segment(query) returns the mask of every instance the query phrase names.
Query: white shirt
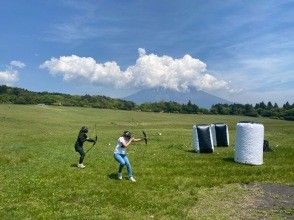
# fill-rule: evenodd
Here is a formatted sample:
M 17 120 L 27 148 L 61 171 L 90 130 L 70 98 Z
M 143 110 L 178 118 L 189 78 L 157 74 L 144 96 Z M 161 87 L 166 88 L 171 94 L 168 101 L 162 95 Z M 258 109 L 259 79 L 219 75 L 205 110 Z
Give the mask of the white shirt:
M 120 137 L 117 142 L 114 152 L 114 153 L 123 154 L 125 155 L 126 153 L 126 148 L 122 146 L 126 145 L 127 142 L 126 141 L 124 138 L 125 137 Z

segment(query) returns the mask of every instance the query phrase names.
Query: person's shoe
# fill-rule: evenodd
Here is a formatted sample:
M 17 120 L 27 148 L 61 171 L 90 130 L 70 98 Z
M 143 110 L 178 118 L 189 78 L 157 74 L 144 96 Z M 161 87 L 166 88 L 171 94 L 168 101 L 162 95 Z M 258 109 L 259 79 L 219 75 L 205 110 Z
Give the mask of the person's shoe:
M 81 164 L 78 164 L 78 168 L 85 168 L 85 165 Z
M 133 178 L 135 177 L 129 177 L 129 179 L 131 182 L 135 182 L 137 181 Z
M 122 174 L 123 173 L 118 173 L 117 176 L 119 180 L 122 180 L 123 179 Z

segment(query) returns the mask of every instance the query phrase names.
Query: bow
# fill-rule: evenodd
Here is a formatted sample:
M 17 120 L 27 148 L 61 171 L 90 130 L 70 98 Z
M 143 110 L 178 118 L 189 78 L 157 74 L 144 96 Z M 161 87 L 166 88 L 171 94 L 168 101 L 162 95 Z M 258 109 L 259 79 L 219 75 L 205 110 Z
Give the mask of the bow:
M 95 146 L 98 139 L 96 131 L 96 124 L 95 122 L 94 131 L 96 135 L 95 134 L 95 139 L 93 139 L 93 144 L 86 152 L 86 154 Z
M 143 139 L 146 145 L 147 145 L 148 141 L 147 139 L 147 135 L 145 131 L 142 131 L 143 135 Z
M 96 143 L 98 138 L 96 134 L 92 147 L 94 147 Z
M 97 141 L 97 135 L 96 128 L 96 124 L 95 122 L 94 128 L 95 138 L 93 144 L 92 148 L 93 147 L 94 147 Z

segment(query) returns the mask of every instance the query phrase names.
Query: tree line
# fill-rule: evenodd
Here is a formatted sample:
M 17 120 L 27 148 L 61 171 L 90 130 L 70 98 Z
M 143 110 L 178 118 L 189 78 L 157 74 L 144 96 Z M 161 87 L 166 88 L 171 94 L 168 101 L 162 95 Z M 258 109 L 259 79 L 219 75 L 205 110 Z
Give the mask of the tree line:
M 39 92 L 34 92 L 19 88 L 10 87 L 3 85 L 0 88 L 0 103 L 21 104 L 40 104 L 62 106 L 75 106 L 82 107 L 105 108 L 110 109 L 133 110 L 151 112 L 181 113 L 184 114 L 209 114 L 232 115 L 242 115 L 256 117 L 260 116 L 288 120 L 294 120 L 294 103 L 290 104 L 287 101 L 283 106 L 279 107 L 276 103 L 272 104 L 271 102 L 266 103 L 262 102 L 258 103 L 254 106 L 250 104 L 218 104 L 212 105 L 210 109 L 201 108 L 189 101 L 187 104 L 181 104 L 171 101 L 167 102 L 165 101 L 150 103 L 144 103 L 140 105 L 137 105 L 133 102 L 120 99 L 114 99 L 109 97 L 94 95 L 96 96 L 86 95 L 81 96 L 75 95 L 71 95 L 59 93 Z
M 138 106 L 138 110 L 139 109 L 143 111 L 162 112 L 176 113 L 191 114 L 208 114 L 231 115 L 241 115 L 254 117 L 258 117 L 260 116 L 264 117 L 268 117 L 276 119 L 294 120 L 294 102 L 291 106 L 288 101 L 280 108 L 275 102 L 274 106 L 270 101 L 266 104 L 263 102 L 258 103 L 254 106 L 250 104 L 218 104 L 212 105 L 210 109 L 200 108 L 197 105 L 193 104 L 190 101 L 186 104 L 181 104 L 174 102 L 162 102 L 148 103 L 144 103 Z
M 276 103 L 272 104 L 273 103 L 269 102 L 266 104 L 263 102 L 261 102 L 254 105 L 254 106 L 250 104 L 229 104 L 231 105 L 225 104 L 217 104 L 212 106 L 210 110 L 211 115 L 212 114 L 231 115 L 242 115 L 256 117 L 260 116 L 273 118 L 276 119 L 294 120 L 294 104 L 293 102 L 290 106 L 289 102 L 287 102 L 280 107 Z
M 71 95 L 59 93 L 39 92 L 35 92 L 29 91 L 25 89 L 10 87 L 3 85 L 0 88 L 0 103 L 23 104 L 40 104 L 60 106 L 74 106 L 83 107 L 104 108 L 113 109 L 132 110 L 136 107 L 134 102 L 118 99 L 114 99 L 109 97 L 103 96 L 95 96 L 85 95 L 81 96 L 75 95 Z

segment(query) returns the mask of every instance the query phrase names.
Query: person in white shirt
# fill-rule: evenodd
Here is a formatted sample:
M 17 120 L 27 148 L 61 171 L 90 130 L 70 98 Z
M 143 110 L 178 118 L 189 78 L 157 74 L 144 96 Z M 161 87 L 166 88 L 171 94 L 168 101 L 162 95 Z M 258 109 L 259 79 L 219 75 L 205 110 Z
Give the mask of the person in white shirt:
M 140 140 L 142 139 L 135 139 L 129 131 L 124 131 L 122 136 L 118 139 L 114 152 L 114 156 L 115 160 L 119 163 L 118 178 L 120 180 L 122 180 L 122 170 L 125 165 L 127 168 L 129 180 L 133 182 L 137 182 L 136 181 L 133 176 L 132 172 L 132 168 L 127 156 L 127 149 L 131 143 L 132 142 L 142 141 Z

